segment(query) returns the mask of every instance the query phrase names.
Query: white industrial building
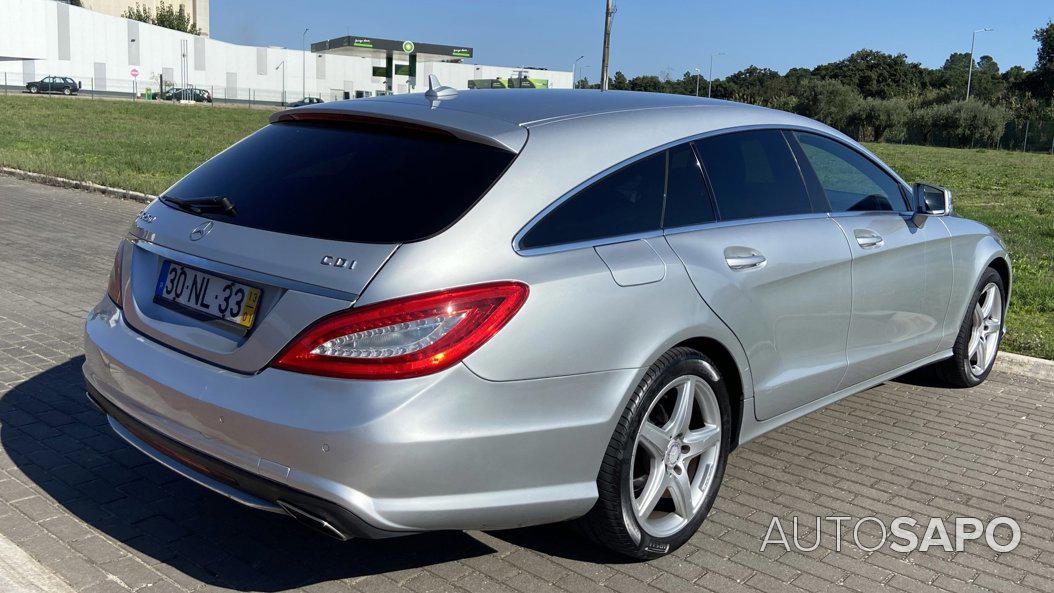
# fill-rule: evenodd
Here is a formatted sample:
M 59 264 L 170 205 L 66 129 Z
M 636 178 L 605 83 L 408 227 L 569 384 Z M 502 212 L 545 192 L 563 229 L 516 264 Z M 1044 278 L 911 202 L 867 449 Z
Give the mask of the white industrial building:
M 329 100 L 424 90 L 418 84 L 434 72 L 445 85 L 463 89 L 514 86 L 572 88 L 571 72 L 478 65 L 467 62 L 473 56 L 471 47 L 437 45 L 408 40 L 399 42 L 350 36 L 311 44 L 312 51 L 238 45 L 166 29 L 50 0 L 0 0 L 0 81 L 9 91 L 24 88 L 24 83 L 48 76 L 70 76 L 82 84 L 82 93 L 119 94 L 143 93 L 148 89 L 157 91 L 162 80 L 169 86 L 192 86 L 209 90 L 216 100 L 271 102 L 294 101 L 305 95 Z

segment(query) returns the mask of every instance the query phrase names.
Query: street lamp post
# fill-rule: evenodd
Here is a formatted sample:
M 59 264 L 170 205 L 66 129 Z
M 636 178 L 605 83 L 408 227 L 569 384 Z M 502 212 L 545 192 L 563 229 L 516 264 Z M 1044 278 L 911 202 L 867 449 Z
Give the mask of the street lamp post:
M 285 62 L 286 61 L 282 60 L 279 65 L 275 67 L 275 70 L 282 67 L 282 89 L 281 102 L 283 106 L 286 104 L 286 81 Z
M 973 59 L 976 35 L 979 32 L 989 32 L 994 30 L 986 27 L 978 30 L 974 30 L 971 37 L 971 47 L 969 56 L 968 77 L 966 95 L 966 100 L 968 101 L 970 97 L 972 78 L 972 71 L 974 62 Z
M 577 80 L 575 75 L 577 68 L 578 62 L 584 58 L 584 54 L 574 61 L 572 71 L 572 89 L 576 89 Z
M 714 56 L 720 56 L 725 55 L 724 51 L 710 54 L 710 61 L 708 77 L 708 98 L 712 98 L 712 90 L 713 70 Z
M 302 98 L 306 98 L 306 35 L 310 29 L 306 27 L 302 35 Z
M 696 74 L 696 83 L 695 96 L 697 97 L 699 96 L 701 69 L 697 67 L 695 68 Z

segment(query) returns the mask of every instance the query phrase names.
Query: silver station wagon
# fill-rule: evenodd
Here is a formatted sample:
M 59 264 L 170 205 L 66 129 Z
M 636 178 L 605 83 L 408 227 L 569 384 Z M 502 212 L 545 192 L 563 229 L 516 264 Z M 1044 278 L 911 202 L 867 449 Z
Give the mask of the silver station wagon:
M 438 87 L 428 93 L 321 104 L 275 113 L 270 124 L 201 165 L 141 212 L 117 250 L 108 293 L 88 317 L 84 371 L 89 394 L 121 436 L 159 463 L 242 504 L 289 516 L 338 538 L 379 538 L 432 530 L 501 529 L 575 519 L 593 539 L 628 557 L 651 558 L 672 551 L 693 535 L 714 503 L 729 455 L 737 446 L 827 404 L 928 364 L 946 384 L 966 388 L 986 380 L 999 347 L 1012 280 L 1006 247 L 991 229 L 953 214 L 950 192 L 934 185 L 909 185 L 858 143 L 821 123 L 779 111 L 722 101 L 643 93 L 545 90 L 461 91 Z

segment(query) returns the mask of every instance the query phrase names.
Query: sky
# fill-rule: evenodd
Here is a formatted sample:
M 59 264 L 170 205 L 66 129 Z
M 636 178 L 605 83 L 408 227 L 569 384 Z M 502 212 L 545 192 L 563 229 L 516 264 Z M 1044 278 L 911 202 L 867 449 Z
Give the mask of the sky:
M 620 69 L 628 76 L 669 72 L 675 78 L 698 67 L 706 77 L 711 53 L 725 53 L 714 58 L 715 79 L 752 65 L 783 71 L 796 66 L 810 67 L 840 59 L 861 48 L 907 54 L 909 60 L 939 68 L 952 51 L 969 51 L 972 30 L 990 27 L 995 31 L 977 34 L 976 55 L 992 55 L 1003 70 L 1017 64 L 1031 70 L 1037 57 L 1033 31 L 1054 19 L 1054 0 L 921 0 L 845 1 L 743 0 L 731 2 L 688 0 L 616 0 L 611 51 L 611 74 Z M 474 47 L 475 63 L 508 66 L 536 66 L 569 71 L 578 55 L 580 72 L 594 81 L 599 77 L 603 31 L 604 0 L 216 0 L 211 3 L 211 37 L 240 44 L 300 48 L 303 30 L 308 27 L 307 43 L 351 35 Z

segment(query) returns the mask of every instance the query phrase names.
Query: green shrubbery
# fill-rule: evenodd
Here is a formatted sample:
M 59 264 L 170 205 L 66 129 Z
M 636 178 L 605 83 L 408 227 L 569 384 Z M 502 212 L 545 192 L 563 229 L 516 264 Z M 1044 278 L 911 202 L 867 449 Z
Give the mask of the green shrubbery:
M 1033 38 L 1039 45 L 1034 70 L 1015 65 L 1003 72 L 992 56 L 982 55 L 971 64 L 971 54 L 953 52 L 940 68 L 928 68 L 908 60 L 907 56 L 862 49 L 841 60 L 809 68 L 792 68 L 783 74 L 769 68 L 750 66 L 721 79 L 712 80 L 712 96 L 799 113 L 826 123 L 860 140 L 921 143 L 960 147 L 997 147 L 1002 139 L 1003 146 L 1053 148 L 1049 122 L 1054 119 L 1054 21 L 1036 29 Z M 707 80 L 688 71 L 678 80 L 666 73 L 629 78 L 617 71 L 610 82 L 610 89 L 689 94 L 707 90 Z M 970 100 L 964 100 L 968 77 L 971 91 Z M 1012 119 L 1022 126 L 1006 126 Z M 591 86 L 583 78 L 578 86 Z M 1032 136 L 1017 127 L 1027 130 L 1031 124 Z
M 787 102 L 791 110 L 825 123 L 861 140 L 874 141 L 906 141 L 925 144 L 936 144 L 961 147 L 996 147 L 1011 116 L 1006 109 L 974 100 L 967 101 L 961 100 L 927 105 L 920 99 L 862 97 L 855 89 L 833 80 L 810 81 L 801 86 L 797 100 Z

